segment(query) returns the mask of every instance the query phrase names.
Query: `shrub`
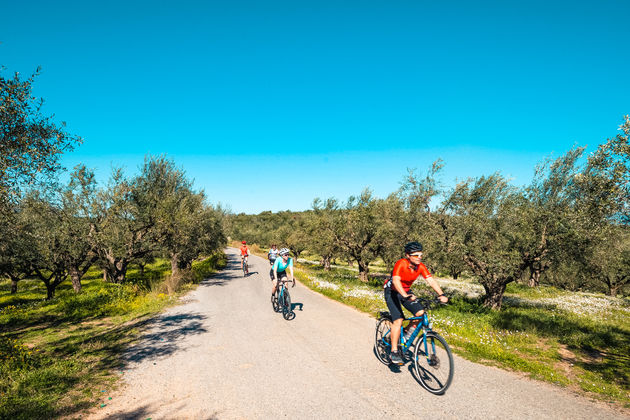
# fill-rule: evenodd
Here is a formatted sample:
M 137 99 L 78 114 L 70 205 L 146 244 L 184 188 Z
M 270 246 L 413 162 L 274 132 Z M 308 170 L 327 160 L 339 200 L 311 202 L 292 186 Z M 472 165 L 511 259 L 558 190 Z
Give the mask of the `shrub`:
M 224 268 L 227 264 L 227 256 L 222 252 L 218 252 L 203 260 L 194 262 L 193 261 L 192 268 L 193 282 L 198 283 L 202 281 L 207 278 L 213 274 L 219 269 Z

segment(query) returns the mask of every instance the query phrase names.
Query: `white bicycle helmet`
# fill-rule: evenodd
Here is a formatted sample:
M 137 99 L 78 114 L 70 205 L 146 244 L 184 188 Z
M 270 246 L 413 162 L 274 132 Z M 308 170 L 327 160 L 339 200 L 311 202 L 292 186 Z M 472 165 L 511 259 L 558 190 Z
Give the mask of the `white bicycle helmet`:
M 280 256 L 289 255 L 290 252 L 289 249 L 285 248 L 282 248 L 279 252 L 279 254 Z

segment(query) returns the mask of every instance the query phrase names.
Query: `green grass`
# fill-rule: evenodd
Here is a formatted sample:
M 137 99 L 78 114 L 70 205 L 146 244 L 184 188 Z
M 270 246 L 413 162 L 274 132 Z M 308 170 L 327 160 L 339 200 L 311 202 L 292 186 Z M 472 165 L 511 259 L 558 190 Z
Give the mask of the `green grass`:
M 90 270 L 83 279 L 83 291 L 76 295 L 68 281 L 59 286 L 54 299 L 45 302 L 46 291 L 41 281 L 29 279 L 19 282 L 17 295 L 9 294 L 10 282 L 0 280 L 0 402 L 0 418 L 25 419 L 64 416 L 77 416 L 84 410 L 106 402 L 109 394 L 115 388 L 122 364 L 120 356 L 126 347 L 137 339 L 139 331 L 150 316 L 177 302 L 177 295 L 169 296 L 162 292 L 164 279 L 170 274 L 168 262 L 160 260 L 145 268 L 145 276 L 141 279 L 136 269 L 130 270 L 128 278 L 136 283 L 119 285 L 102 282 L 102 272 L 96 269 Z M 211 257 L 193 266 L 193 274 L 198 281 L 225 266 L 225 255 Z
M 455 293 L 449 305 L 432 310 L 431 317 L 434 329 L 444 336 L 455 352 L 470 360 L 528 374 L 532 378 L 547 381 L 630 409 L 630 308 L 627 301 L 615 301 L 617 306 L 600 306 L 607 301 L 605 297 L 591 294 L 574 294 L 551 287 L 534 289 L 518 284 L 510 284 L 506 292 L 506 300 L 501 311 L 493 311 L 483 307 L 479 298 L 470 298 L 461 293 Z M 386 308 L 382 295 L 382 280 L 372 279 L 369 284 L 362 283 L 349 270 L 337 269 L 326 272 L 317 265 L 299 264 L 296 276 L 309 287 L 325 295 L 374 315 Z M 429 293 L 423 282 L 414 287 L 417 294 Z M 464 289 L 470 286 L 464 283 Z

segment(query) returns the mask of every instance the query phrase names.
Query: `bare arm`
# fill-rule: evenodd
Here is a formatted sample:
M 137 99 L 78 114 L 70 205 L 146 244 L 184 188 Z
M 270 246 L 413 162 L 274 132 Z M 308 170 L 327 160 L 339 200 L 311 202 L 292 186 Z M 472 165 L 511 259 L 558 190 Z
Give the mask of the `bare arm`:
M 438 295 L 441 302 L 444 303 L 448 302 L 448 299 L 444 294 L 440 286 L 433 278 L 434 277 L 429 277 L 425 279 L 425 281 Z
M 399 276 L 393 276 L 392 279 L 392 285 L 394 286 L 394 290 L 400 294 L 403 298 L 407 298 L 414 295 L 412 295 L 405 292 L 403 286 L 402 288 L 401 277 Z

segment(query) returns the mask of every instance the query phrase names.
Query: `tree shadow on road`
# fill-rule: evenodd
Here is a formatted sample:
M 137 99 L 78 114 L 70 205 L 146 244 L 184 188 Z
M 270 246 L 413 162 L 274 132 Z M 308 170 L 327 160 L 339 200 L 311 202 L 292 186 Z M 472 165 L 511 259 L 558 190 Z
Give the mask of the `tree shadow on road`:
M 137 343 L 131 346 L 123 359 L 128 363 L 139 363 L 146 359 L 153 359 L 171 354 L 178 350 L 181 338 L 185 336 L 202 334 L 208 331 L 202 325 L 202 321 L 207 317 L 200 314 L 176 314 L 178 315 L 162 316 L 147 321 L 148 330 L 138 339 Z
M 130 420 L 141 420 L 150 419 L 152 415 L 156 410 L 149 405 L 144 405 L 139 407 L 126 410 L 127 411 L 114 412 L 110 418 Z M 176 407 L 169 415 L 178 418 L 177 413 L 177 409 L 184 411 L 186 406 L 182 406 L 180 407 Z M 216 412 L 207 417 L 203 418 L 205 420 L 219 420 L 218 412 Z

